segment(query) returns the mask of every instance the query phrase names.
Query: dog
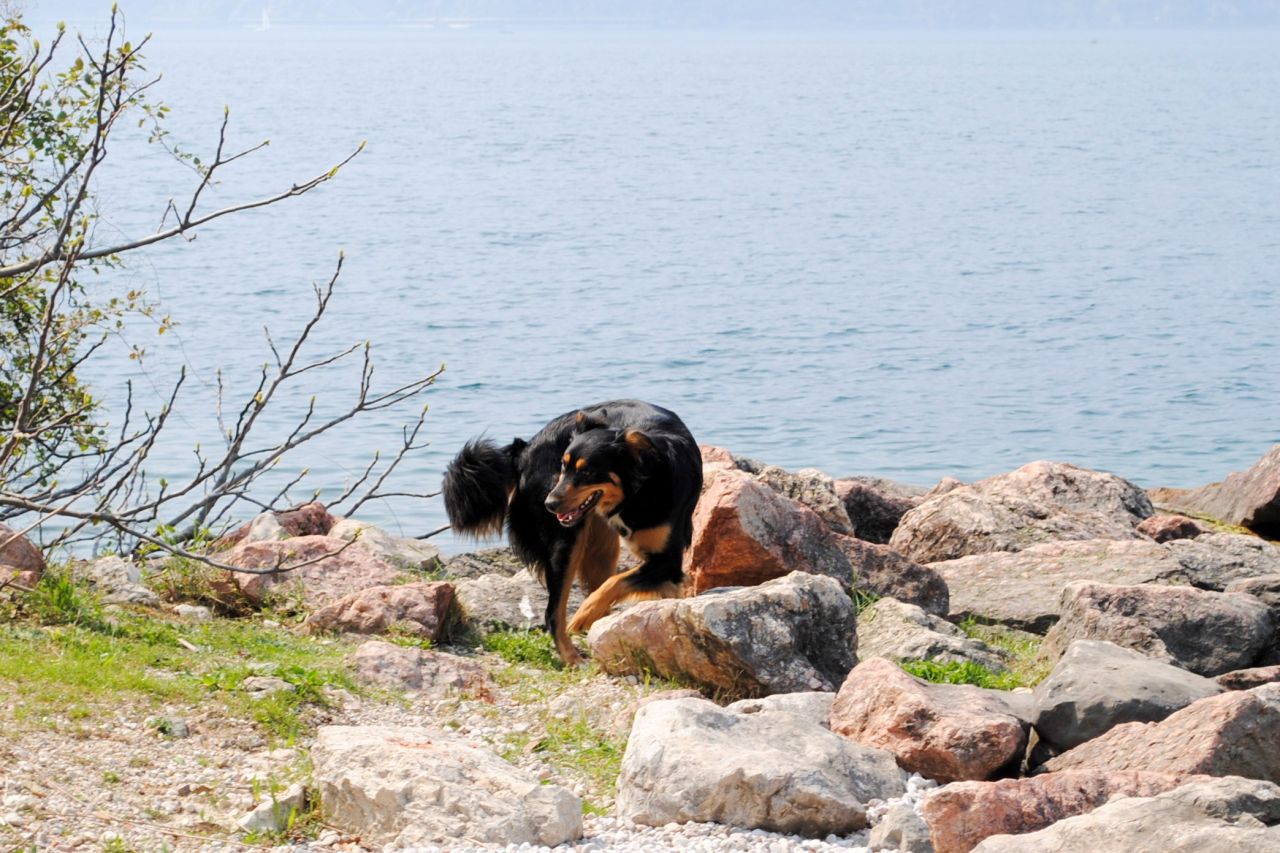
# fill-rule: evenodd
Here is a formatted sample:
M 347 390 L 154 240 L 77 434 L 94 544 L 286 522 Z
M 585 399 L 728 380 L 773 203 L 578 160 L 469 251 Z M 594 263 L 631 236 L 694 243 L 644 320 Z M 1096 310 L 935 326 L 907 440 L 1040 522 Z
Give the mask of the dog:
M 692 516 L 702 488 L 701 454 L 691 433 L 675 412 L 638 400 L 616 400 L 570 412 L 553 419 L 529 441 L 517 438 L 505 446 L 481 437 L 467 443 L 445 470 L 442 491 L 450 524 L 456 532 L 478 538 L 506 531 L 516 555 L 543 581 L 549 595 L 544 621 L 562 661 L 571 666 L 583 660 L 568 634 L 584 631 L 620 602 L 679 596 L 683 579 L 682 558 L 692 539 Z M 565 616 L 570 586 L 576 578 L 588 595 L 567 626 Z M 623 542 L 641 563 L 624 573 L 615 573 Z

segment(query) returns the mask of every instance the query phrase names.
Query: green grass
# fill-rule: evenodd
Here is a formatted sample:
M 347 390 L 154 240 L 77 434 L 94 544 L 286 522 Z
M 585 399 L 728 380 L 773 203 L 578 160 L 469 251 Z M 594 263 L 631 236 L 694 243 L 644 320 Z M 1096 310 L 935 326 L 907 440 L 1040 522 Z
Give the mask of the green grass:
M 967 635 L 1007 653 L 1009 672 L 1018 680 L 1016 686 L 1033 687 L 1046 677 L 1051 669 L 1051 664 L 1037 658 L 1043 638 L 1037 635 L 993 624 L 984 623 L 970 616 L 956 625 Z
M 486 650 L 494 653 L 510 663 L 531 665 L 546 670 L 562 670 L 564 666 L 557 653 L 551 636 L 543 631 L 508 631 L 488 634 L 482 639 L 482 647 Z
M 304 716 L 309 707 L 323 704 L 326 686 L 357 690 L 344 659 L 351 646 L 340 642 L 324 643 L 252 621 L 218 619 L 196 624 L 127 610 L 105 611 L 93 595 L 57 571 L 47 573 L 35 590 L 0 614 L 0 691 L 16 698 L 10 705 L 14 723 L 56 726 L 113 712 L 121 700 L 154 707 L 169 704 L 195 705 L 213 695 L 232 713 L 256 720 L 266 732 L 283 741 L 293 741 L 306 727 Z M 296 691 L 256 699 L 236 690 L 242 681 L 256 670 L 265 670 L 293 684 Z
M 1016 675 L 1011 672 L 1000 673 L 994 672 L 979 664 L 971 661 L 955 662 L 945 662 L 928 660 L 902 661 L 902 669 L 915 676 L 933 683 L 968 684 L 990 689 L 1008 690 L 1021 686 Z
M 856 614 L 860 616 L 862 613 L 882 598 L 881 595 L 872 591 L 853 587 L 851 594 Z

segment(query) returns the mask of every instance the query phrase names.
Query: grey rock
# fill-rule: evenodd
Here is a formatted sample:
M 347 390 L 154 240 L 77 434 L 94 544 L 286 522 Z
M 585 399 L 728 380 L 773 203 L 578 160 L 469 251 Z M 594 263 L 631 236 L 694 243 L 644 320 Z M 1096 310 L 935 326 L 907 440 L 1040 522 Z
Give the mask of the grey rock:
M 405 647 L 381 641 L 371 640 L 360 645 L 353 656 L 356 677 L 365 683 L 395 689 L 418 691 L 429 697 L 437 698 L 464 693 L 476 696 L 489 696 L 495 686 L 484 667 L 476 661 L 440 651 Z
M 1280 573 L 1235 580 L 1228 584 L 1224 591 L 1252 595 L 1261 601 L 1269 608 L 1275 630 L 1269 647 L 1256 662 L 1260 666 L 1280 665 Z
M 254 542 L 286 539 L 291 535 L 278 520 L 274 512 L 267 511 L 256 516 L 248 523 L 244 537 L 240 541 Z
M 881 544 L 887 544 L 904 514 L 920 503 L 926 490 L 875 477 L 851 477 L 836 480 L 834 486 L 852 523 L 857 537 L 866 541 Z
M 630 609 L 598 621 L 587 635 L 593 657 L 605 671 L 615 674 L 641 674 L 649 672 L 722 691 L 729 696 L 746 697 L 797 691 L 833 691 L 856 661 L 856 617 L 850 599 L 835 579 L 794 571 L 788 575 L 756 586 L 719 589 L 691 598 L 641 602 Z
M 1041 769 L 1048 772 L 1079 769 L 1112 770 L 1145 770 L 1220 776 L 1235 775 L 1280 782 L 1280 713 L 1280 684 L 1269 684 L 1249 690 L 1231 691 L 1199 700 L 1156 723 L 1121 723 L 1103 734 L 1047 761 Z
M 1040 738 L 1055 750 L 1066 750 L 1099 736 L 1119 723 L 1158 721 L 1199 699 L 1222 692 L 1222 688 L 1214 681 L 1109 642 L 1081 640 L 1072 643 L 1048 677 L 1035 688 L 1033 724 Z
M 1255 536 L 1229 533 L 1208 533 L 1193 539 L 1176 540 L 1166 543 L 1166 547 L 1173 553 L 1183 568 L 1187 583 L 1200 588 L 1222 591 L 1234 582 L 1267 575 L 1280 574 L 1280 548 Z
M 957 488 L 927 499 L 904 515 L 888 544 L 909 558 L 923 564 L 994 551 L 1018 551 L 1045 541 L 1140 538 L 1134 527 L 1155 511 L 1143 490 L 1117 476 L 1066 464 L 1040 461 L 1010 472 Z
M 619 776 L 616 807 L 619 818 L 657 827 L 671 822 L 712 821 L 732 826 L 763 829 L 815 837 L 852 832 L 867 825 L 866 802 L 905 793 L 906 777 L 887 752 L 854 744 L 809 721 L 785 711 L 764 709 L 753 713 L 737 713 L 697 698 L 648 703 L 637 713 Z
M 212 611 L 208 607 L 200 605 L 182 604 L 178 604 L 173 608 L 176 615 L 198 621 L 207 621 L 213 618 Z
M 860 592 L 868 592 L 919 606 L 930 613 L 945 616 L 950 608 L 950 593 L 948 585 L 941 575 L 933 569 L 910 560 L 887 546 L 863 541 L 850 536 L 835 536 L 835 542 L 847 558 L 851 567 L 853 588 Z
M 1190 783 L 1154 797 L 1132 797 L 1116 799 L 1087 814 L 1064 819 L 1044 829 L 1029 834 L 991 836 L 974 848 L 974 853 L 1059 853 L 1063 851 L 1089 851 L 1093 853 L 1132 853 L 1136 851 L 1194 851 L 1198 853 L 1272 853 L 1280 847 L 1280 786 L 1263 781 L 1229 777 Z
M 159 606 L 161 602 L 155 593 L 143 585 L 140 569 L 135 563 L 117 556 L 110 556 L 87 562 L 73 563 L 71 569 L 72 575 L 76 580 L 86 583 L 100 595 L 104 603 L 117 604 L 138 604 L 150 606 Z
M 935 853 L 929 826 L 916 810 L 908 806 L 895 806 L 885 813 L 872 829 L 867 845 L 871 851 L 902 851 L 906 853 Z
M 443 564 L 438 548 L 421 540 L 396 536 L 374 526 L 348 518 L 337 521 L 329 531 L 328 536 L 346 541 L 357 540 L 357 547 L 397 568 L 419 572 L 432 573 L 441 570 Z
M 542 625 L 548 596 L 545 587 L 525 569 L 510 576 L 495 574 L 454 581 L 454 594 L 462 626 L 466 630 L 482 635 L 496 631 L 528 629 Z M 567 612 L 574 613 L 584 597 L 576 585 L 571 591 Z
M 242 831 L 264 833 L 281 832 L 288 828 L 291 816 L 301 815 L 306 806 L 306 792 L 302 783 L 295 783 L 278 796 L 273 796 L 260 802 L 253 810 L 239 819 L 236 823 Z
M 826 728 L 835 696 L 835 692 L 805 691 L 806 692 L 783 693 L 757 698 L 740 700 L 724 707 L 726 711 L 739 714 L 772 713 L 788 713 Z
M 525 570 L 525 565 L 510 548 L 504 547 L 477 550 L 452 556 L 445 559 L 442 570 L 442 576 L 448 579 L 457 579 L 476 578 L 489 575 L 498 575 L 509 577 Z
M 809 507 L 835 532 L 847 535 L 854 535 L 855 527 L 846 510 L 845 505 L 837 493 L 833 478 L 822 472 L 808 467 L 793 473 L 774 465 L 766 465 L 758 468 L 753 474 L 755 478 L 783 496 Z
M 1180 580 L 1183 566 L 1167 548 L 1149 540 L 1128 540 L 1099 539 L 1042 543 L 1015 553 L 995 552 L 928 564 L 942 576 L 951 591 L 948 618 L 954 622 L 972 617 L 1043 635 L 1060 616 L 1062 589 L 1072 581 L 1094 581 L 1116 584 L 1144 584 Z
M 321 726 L 311 751 L 315 781 L 327 823 L 379 846 L 440 845 L 557 845 L 580 838 L 582 833 L 582 801 L 561 786 L 540 784 L 498 757 L 468 744 L 465 738 L 449 733 L 410 727 L 372 726 Z
M 257 697 L 263 697 L 282 692 L 296 692 L 296 687 L 283 679 L 273 676 L 249 676 L 241 682 L 240 689 Z
M 863 658 L 878 656 L 897 661 L 918 660 L 935 660 L 945 662 L 971 661 L 997 672 L 1007 670 L 1005 653 L 967 635 L 953 624 L 918 607 L 885 597 L 859 613 L 857 631 L 859 652 Z
M 1062 618 L 1047 635 L 1040 655 L 1054 661 L 1075 639 L 1105 640 L 1205 676 L 1212 676 L 1251 666 L 1267 647 L 1273 635 L 1272 618 L 1265 604 L 1250 595 L 1199 590 L 1191 587 L 1151 585 L 1129 586 L 1079 582 L 1067 585 L 1062 592 Z

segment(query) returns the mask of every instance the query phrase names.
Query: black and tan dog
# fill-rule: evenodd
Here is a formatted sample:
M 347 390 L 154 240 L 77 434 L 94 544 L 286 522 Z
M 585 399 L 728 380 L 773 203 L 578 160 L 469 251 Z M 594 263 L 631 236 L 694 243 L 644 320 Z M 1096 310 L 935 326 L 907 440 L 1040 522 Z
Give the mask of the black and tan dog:
M 553 419 L 528 442 L 517 438 L 505 447 L 485 438 L 468 442 L 446 470 L 443 483 L 446 512 L 455 531 L 476 536 L 500 533 L 505 523 L 513 549 L 544 581 L 550 595 L 544 620 L 562 660 L 571 664 L 582 660 L 568 633 L 586 630 L 616 604 L 628 600 L 679 596 L 683 578 L 682 557 L 692 538 L 692 515 L 702 487 L 701 455 L 691 433 L 674 412 L 637 400 L 619 400 L 596 405 Z M 576 577 L 589 594 L 567 627 L 565 620 L 569 588 Z M 642 563 L 623 573 L 615 574 L 622 541 Z

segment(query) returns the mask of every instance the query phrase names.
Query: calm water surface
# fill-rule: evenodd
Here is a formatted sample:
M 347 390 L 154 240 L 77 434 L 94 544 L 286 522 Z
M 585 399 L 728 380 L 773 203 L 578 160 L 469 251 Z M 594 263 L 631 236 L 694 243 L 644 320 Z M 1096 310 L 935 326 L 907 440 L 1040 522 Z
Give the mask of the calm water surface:
M 306 319 L 312 282 L 326 280 L 340 248 L 348 259 L 331 316 L 316 338 L 314 354 L 368 338 L 386 384 L 448 365 L 429 396 L 428 447 L 403 468 L 399 488 L 434 490 L 446 461 L 470 435 L 528 436 L 554 414 L 618 395 L 644 397 L 679 411 L 699 439 L 789 467 L 817 466 L 835 475 L 877 474 L 926 485 L 945 475 L 976 479 L 1044 457 L 1114 471 L 1144 485 L 1195 485 L 1247 465 L 1280 439 L 1280 97 L 1280 37 L 1275 33 L 1157 34 L 1114 33 L 876 34 L 574 33 L 274 28 L 270 30 L 158 31 L 149 54 L 179 144 L 206 154 L 227 103 L 233 143 L 272 142 L 216 188 L 211 205 L 266 193 L 323 171 L 364 139 L 368 150 L 319 193 L 209 227 L 193 241 L 139 255 L 108 284 L 147 287 L 183 325 L 162 340 L 139 324 L 129 334 L 151 350 L 141 372 L 120 353 L 95 380 L 109 394 L 127 377 L 151 400 L 183 359 L 195 380 L 154 469 L 174 477 L 190 467 L 192 445 L 217 443 L 212 390 L 218 368 L 242 387 L 268 356 L 262 326 L 283 339 Z M 153 147 L 121 145 L 102 192 L 103 236 L 144 234 L 193 178 Z M 331 496 L 378 450 L 394 450 L 403 412 L 345 431 L 294 460 Z M 362 514 L 413 535 L 444 523 L 440 501 L 396 500 Z M 266 443 L 318 393 L 321 407 L 338 411 L 354 388 L 348 371 L 288 395 Z

